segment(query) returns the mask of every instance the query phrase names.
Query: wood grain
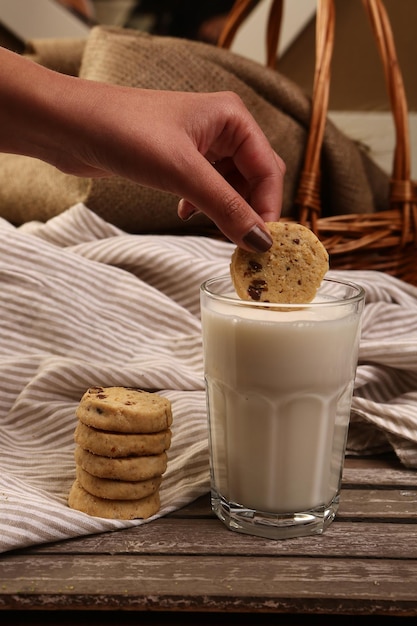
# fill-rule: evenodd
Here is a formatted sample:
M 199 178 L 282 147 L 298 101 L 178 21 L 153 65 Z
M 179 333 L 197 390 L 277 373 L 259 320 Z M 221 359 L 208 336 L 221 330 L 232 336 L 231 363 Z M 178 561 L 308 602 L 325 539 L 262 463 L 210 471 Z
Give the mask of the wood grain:
M 345 624 L 343 616 L 360 616 L 364 623 L 382 625 L 401 618 L 404 625 L 417 616 L 417 473 L 401 467 L 395 457 L 360 458 L 346 459 L 339 514 L 324 534 L 311 537 L 274 541 L 230 531 L 212 514 L 208 494 L 173 514 L 135 528 L 85 537 L 3 554 L 0 558 L 0 619 L 7 616 L 6 624 L 18 626 L 20 617 L 27 624 L 49 624 L 48 617 L 59 611 L 59 623 L 102 624 L 106 616 L 118 615 L 112 624 L 137 623 L 132 616 L 137 616 L 141 624 L 171 624 L 206 623 L 201 616 L 217 615 L 216 619 L 253 615 L 261 625 L 279 617 L 279 624 L 306 624 L 319 614 L 323 625 L 336 616 L 340 625 Z M 66 622 L 64 617 L 73 616 L 74 622 Z

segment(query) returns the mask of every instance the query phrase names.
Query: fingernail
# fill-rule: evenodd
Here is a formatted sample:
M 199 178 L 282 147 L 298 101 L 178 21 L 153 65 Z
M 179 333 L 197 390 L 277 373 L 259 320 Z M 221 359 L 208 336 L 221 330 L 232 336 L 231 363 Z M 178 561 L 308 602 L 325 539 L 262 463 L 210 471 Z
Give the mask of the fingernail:
M 191 219 L 192 217 L 198 213 L 198 210 L 196 209 L 191 209 L 187 211 L 186 214 L 183 214 L 180 216 L 183 221 L 187 221 Z
M 186 221 L 190 219 L 197 213 L 198 213 L 198 209 L 186 201 L 182 198 L 179 202 L 178 207 L 178 214 L 180 218 L 184 221 Z
M 271 247 L 273 242 L 271 237 L 269 233 L 263 230 L 256 224 L 243 238 L 243 242 L 247 245 L 254 250 L 258 252 L 265 252 Z

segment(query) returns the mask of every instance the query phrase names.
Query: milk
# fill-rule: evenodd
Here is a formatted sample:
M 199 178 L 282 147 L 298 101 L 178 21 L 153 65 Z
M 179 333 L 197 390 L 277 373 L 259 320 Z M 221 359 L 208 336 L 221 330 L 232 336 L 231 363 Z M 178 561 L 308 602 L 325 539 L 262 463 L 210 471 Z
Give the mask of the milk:
M 279 514 L 291 514 L 327 506 L 337 496 L 340 486 L 360 331 L 360 311 L 357 304 L 349 306 L 320 306 L 283 310 L 266 309 L 262 306 L 233 306 L 227 300 L 209 301 L 202 298 L 202 317 L 205 369 L 210 426 L 210 449 L 213 489 L 225 500 L 254 510 Z

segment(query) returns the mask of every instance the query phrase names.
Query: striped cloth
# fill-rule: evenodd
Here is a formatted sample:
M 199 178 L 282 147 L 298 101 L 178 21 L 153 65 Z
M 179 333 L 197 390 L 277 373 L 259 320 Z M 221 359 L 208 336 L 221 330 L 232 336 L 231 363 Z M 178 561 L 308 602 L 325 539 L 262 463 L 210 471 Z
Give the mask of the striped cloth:
M 75 409 L 85 389 L 92 385 L 123 385 L 157 391 L 172 401 L 174 420 L 168 467 L 161 489 L 161 517 L 209 491 L 208 449 L 199 311 L 199 285 L 206 278 L 227 272 L 232 246 L 225 242 L 191 236 L 129 235 L 102 220 L 80 204 L 44 224 L 30 222 L 17 229 L 4 220 L 0 222 L 0 270 L 1 274 L 0 359 L 2 387 L 0 397 L 0 551 L 143 524 L 142 520 L 125 521 L 94 518 L 68 508 L 66 499 L 75 475 L 74 449 Z M 365 286 L 367 297 L 348 451 L 356 454 L 394 450 L 405 465 L 417 468 L 417 289 L 385 275 L 372 272 L 336 272 Z

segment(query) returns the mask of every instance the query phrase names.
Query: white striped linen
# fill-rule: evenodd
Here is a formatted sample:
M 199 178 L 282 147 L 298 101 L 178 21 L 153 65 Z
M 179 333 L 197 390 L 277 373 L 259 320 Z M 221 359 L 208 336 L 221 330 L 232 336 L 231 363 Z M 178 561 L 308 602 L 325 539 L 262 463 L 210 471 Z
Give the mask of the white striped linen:
M 0 346 L 1 389 L 0 398 L 0 551 L 142 524 L 141 520 L 125 521 L 94 518 L 68 508 L 66 499 L 75 474 L 73 433 L 76 425 L 75 410 L 82 394 L 91 385 L 122 385 L 154 390 L 171 399 L 174 415 L 173 434 L 168 466 L 161 489 L 161 516 L 181 507 L 209 490 L 208 448 L 199 313 L 199 286 L 205 278 L 227 272 L 232 246 L 228 243 L 200 237 L 126 234 L 89 211 L 84 205 L 77 205 L 45 224 L 29 223 L 17 229 L 3 220 L 0 224 L 0 277 L 1 283 Z M 336 272 L 363 285 L 368 290 L 349 444 L 350 453 L 378 452 L 393 449 L 407 466 L 417 468 L 417 289 L 377 272 Z

